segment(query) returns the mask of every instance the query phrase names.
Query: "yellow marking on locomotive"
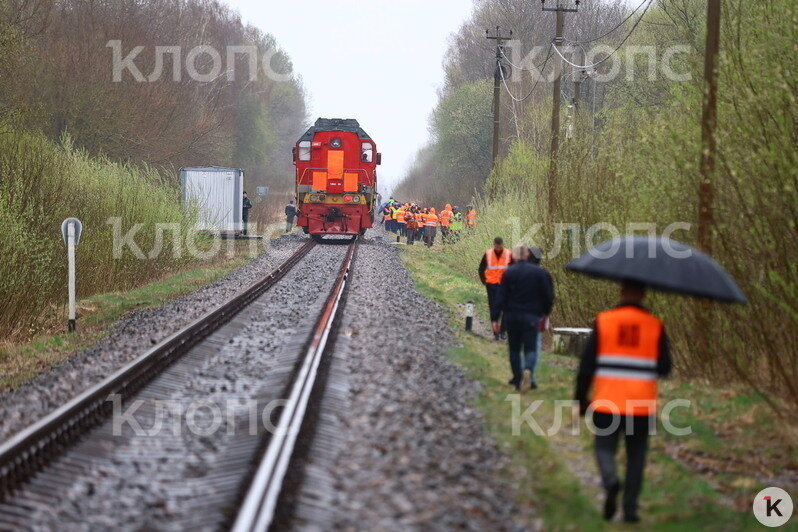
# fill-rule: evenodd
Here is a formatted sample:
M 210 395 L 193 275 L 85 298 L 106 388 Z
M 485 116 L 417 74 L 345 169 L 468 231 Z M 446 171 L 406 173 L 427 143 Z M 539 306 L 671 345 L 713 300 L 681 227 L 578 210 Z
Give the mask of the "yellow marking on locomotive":
M 328 194 L 309 193 L 305 194 L 302 202 L 310 204 L 319 204 L 342 205 L 362 205 L 366 204 L 366 196 L 363 194 Z M 345 195 L 358 196 L 358 201 L 347 202 L 343 199 Z M 323 201 L 314 201 L 311 196 L 321 196 L 325 196 Z

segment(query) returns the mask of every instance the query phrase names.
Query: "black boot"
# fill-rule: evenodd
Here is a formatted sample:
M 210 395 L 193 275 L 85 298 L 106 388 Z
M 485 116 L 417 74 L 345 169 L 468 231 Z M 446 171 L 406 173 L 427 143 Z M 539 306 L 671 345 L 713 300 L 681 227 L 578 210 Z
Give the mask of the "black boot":
M 606 489 L 606 498 L 603 511 L 603 516 L 605 520 L 610 521 L 613 519 L 617 511 L 617 498 L 621 488 L 620 482 L 616 482 L 614 485 Z

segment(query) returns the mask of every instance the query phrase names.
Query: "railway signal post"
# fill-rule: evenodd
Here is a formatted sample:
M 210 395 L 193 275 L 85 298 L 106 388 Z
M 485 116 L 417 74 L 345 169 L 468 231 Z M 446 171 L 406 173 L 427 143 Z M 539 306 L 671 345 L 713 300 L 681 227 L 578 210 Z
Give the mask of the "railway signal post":
M 80 240 L 83 226 L 81 221 L 76 218 L 68 218 L 62 222 L 61 229 L 63 241 L 67 245 L 68 261 L 68 331 L 73 333 L 76 329 L 76 270 L 75 249 Z

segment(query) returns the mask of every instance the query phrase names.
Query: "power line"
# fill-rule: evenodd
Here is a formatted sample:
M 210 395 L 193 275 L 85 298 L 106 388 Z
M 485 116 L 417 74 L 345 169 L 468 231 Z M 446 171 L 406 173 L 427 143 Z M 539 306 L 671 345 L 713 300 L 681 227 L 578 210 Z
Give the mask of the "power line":
M 578 65 L 566 59 L 558 49 L 554 47 L 555 52 L 557 53 L 564 62 L 577 69 L 592 69 L 606 61 L 616 53 L 625 43 L 633 33 L 644 17 L 647 11 L 655 0 L 647 0 L 648 4 L 643 12 L 626 36 L 612 52 L 604 58 L 590 65 Z
M 528 69 L 515 65 L 505 53 L 503 47 L 500 51 L 503 57 L 508 64 L 515 69 L 522 71 L 526 71 L 531 72 L 536 71 L 532 69 Z M 544 64 L 549 59 L 548 55 L 544 60 Z M 538 65 L 537 70 L 539 71 L 541 67 Z M 550 55 L 550 49 L 549 52 Z
M 604 38 L 614 32 L 627 22 L 648 0 L 642 0 L 642 2 L 633 10 L 619 23 L 614 27 L 608 31 L 601 35 L 587 40 L 576 40 L 572 41 L 566 38 L 563 39 L 570 44 L 584 44 L 594 42 Z
M 506 91 L 513 101 L 518 102 L 522 102 L 528 99 L 534 92 L 541 78 L 544 70 L 549 60 L 552 56 L 552 52 L 553 44 L 549 49 L 547 56 L 541 66 L 538 70 L 540 72 L 541 76 L 536 79 L 531 89 L 527 95 L 521 98 L 516 97 L 512 92 L 509 87 L 505 78 L 503 70 L 501 72 L 501 79 L 503 83 L 504 87 Z

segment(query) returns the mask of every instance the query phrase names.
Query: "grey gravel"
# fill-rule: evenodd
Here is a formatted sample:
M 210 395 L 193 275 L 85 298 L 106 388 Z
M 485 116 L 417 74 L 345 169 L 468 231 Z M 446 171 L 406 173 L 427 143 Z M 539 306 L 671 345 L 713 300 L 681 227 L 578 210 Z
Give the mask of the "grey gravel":
M 31 424 L 143 353 L 147 349 L 246 288 L 270 272 L 289 257 L 305 240 L 293 238 L 273 239 L 267 251 L 254 260 L 218 281 L 157 308 L 135 311 L 115 324 L 110 334 L 95 345 L 32 379 L 16 389 L 0 394 L 0 443 Z
M 189 528 L 214 529 L 224 524 L 260 440 L 260 422 L 250 424 L 249 413 L 254 410 L 260 416 L 270 401 L 285 397 L 290 375 L 317 314 L 331 287 L 347 248 L 339 246 L 317 246 L 298 264 L 281 281 L 231 321 L 192 350 L 141 391 L 125 409 L 131 413 L 136 404 L 135 419 L 141 428 L 125 422 L 120 432 L 108 421 L 47 468 L 48 476 L 59 479 L 60 487 L 53 493 L 38 478 L 0 507 L 0 513 L 9 514 L 11 507 L 29 509 L 25 525 L 37 529 L 99 530 L 105 527 L 132 529 L 183 530 Z M 233 423 L 227 423 L 226 412 L 232 412 Z M 249 401 L 258 401 L 258 408 L 251 410 Z M 187 412 L 204 404 L 193 416 Z
M 454 343 L 441 308 L 418 293 L 394 246 L 371 241 L 359 247 L 342 326 L 346 339 L 337 345 L 329 384 L 335 391 L 343 385 L 347 391 L 337 414 L 323 410 L 318 430 L 326 445 L 337 447 L 309 460 L 310 478 L 298 505 L 297 518 L 291 525 L 297 529 L 388 530 L 419 529 L 520 530 L 512 487 L 500 477 L 508 463 L 483 428 L 484 419 L 472 403 L 480 387 L 447 359 L 446 348 Z M 313 492 L 326 478 L 334 491 L 330 509 L 311 511 L 303 506 L 317 505 L 324 499 Z M 327 523 L 312 521 L 315 515 L 332 521 Z

